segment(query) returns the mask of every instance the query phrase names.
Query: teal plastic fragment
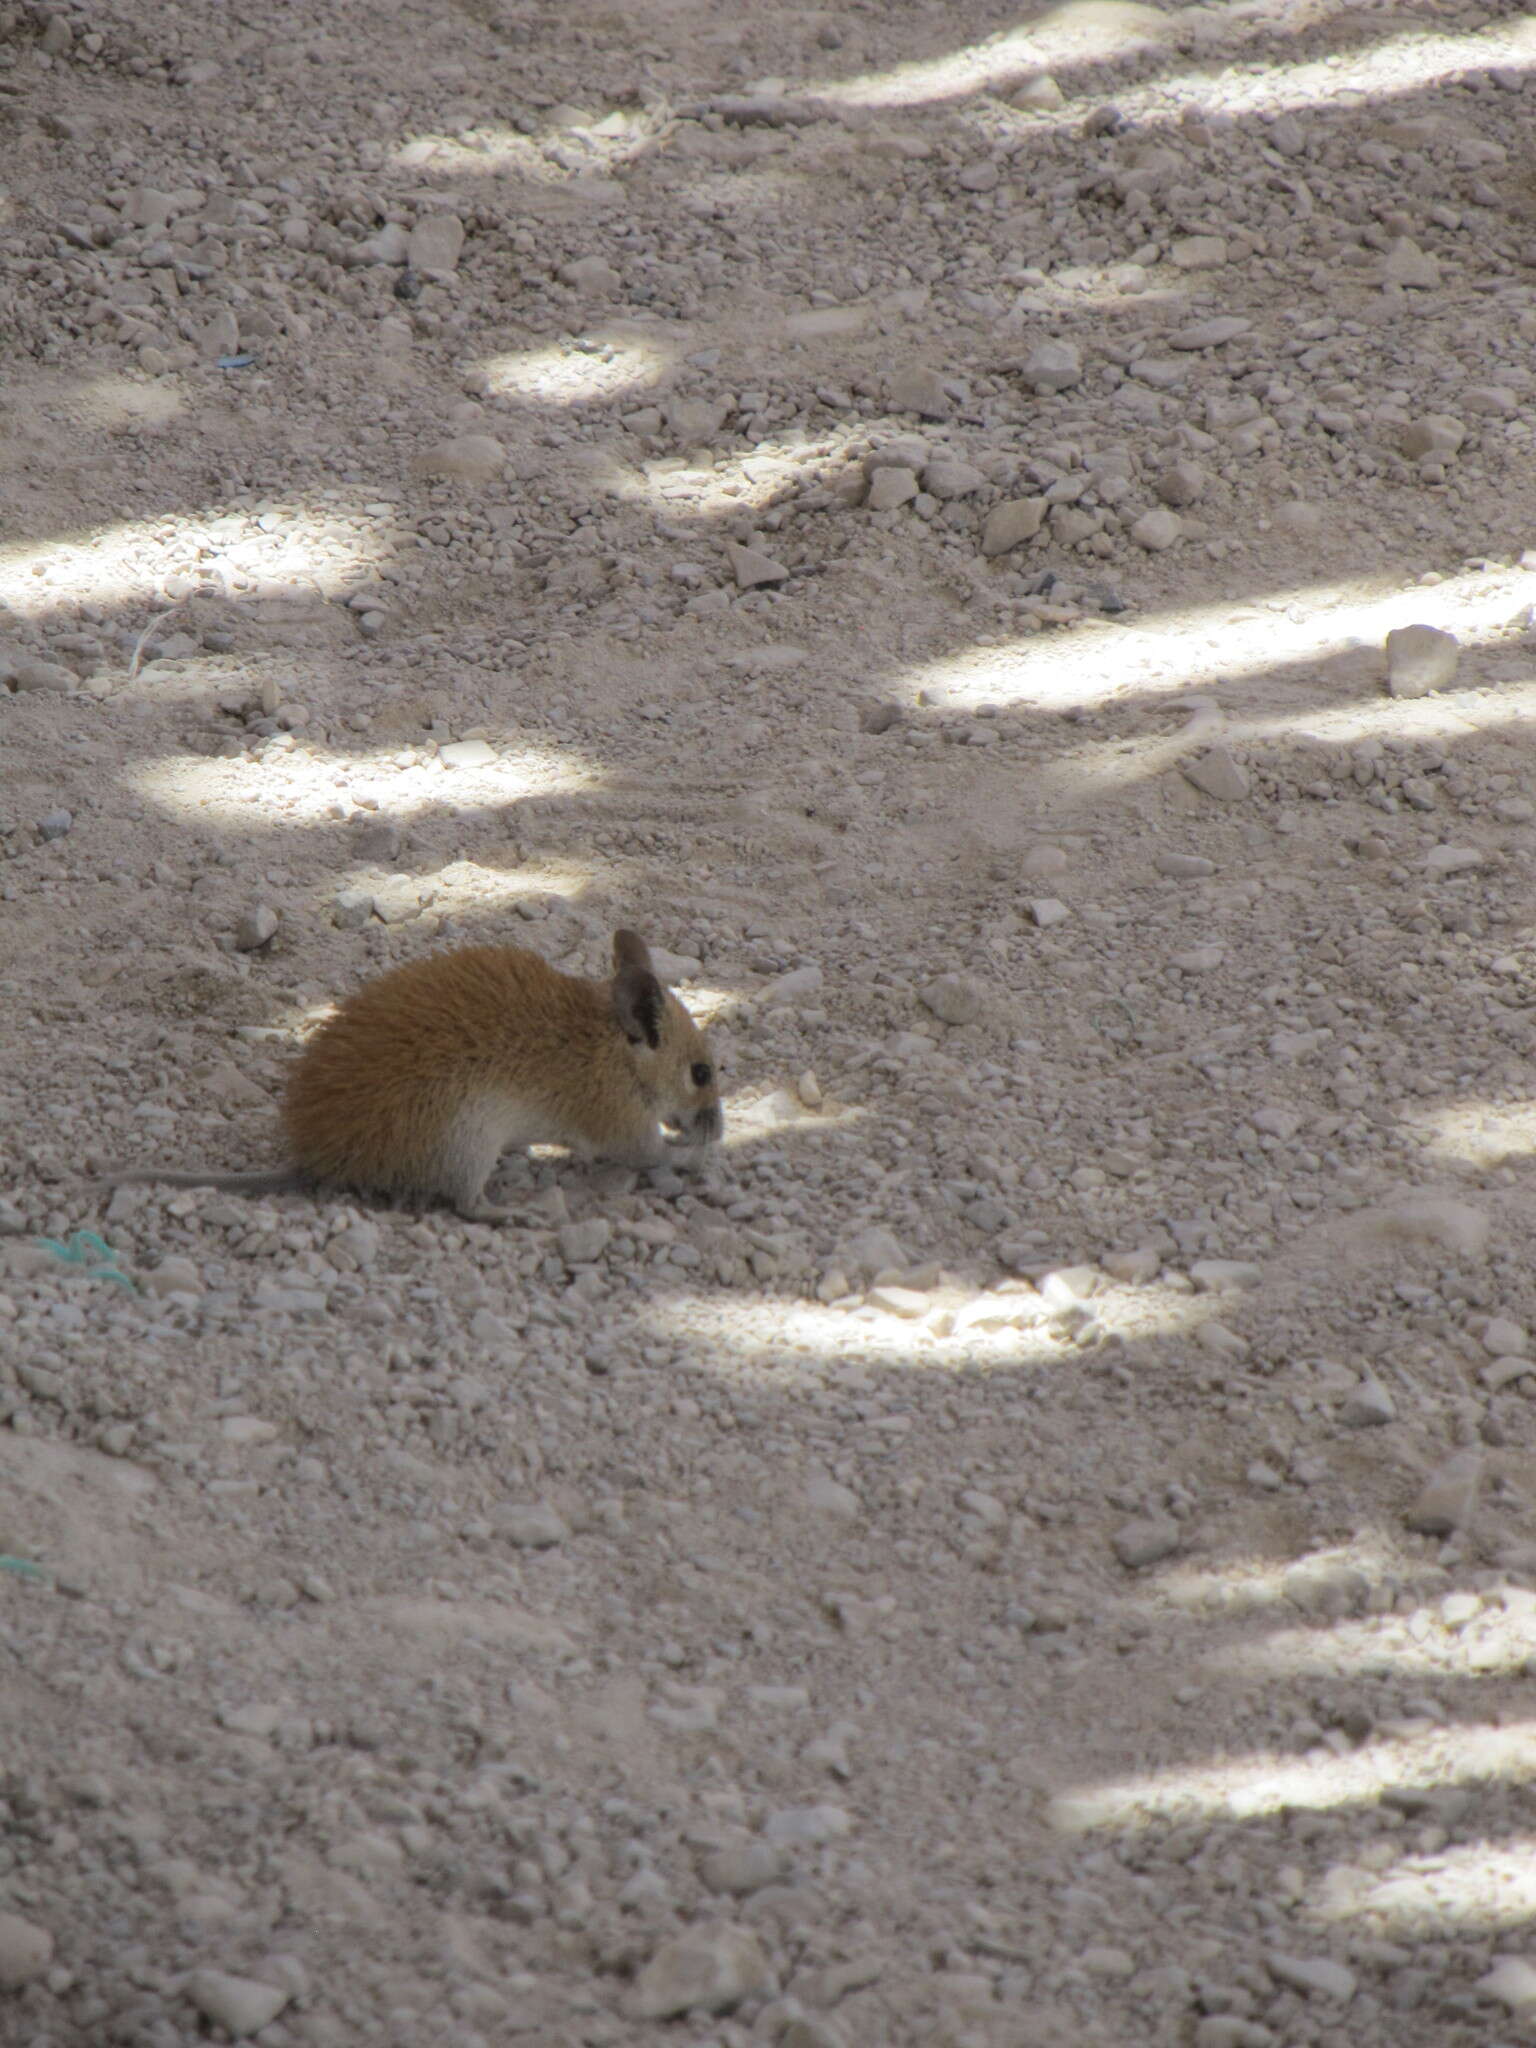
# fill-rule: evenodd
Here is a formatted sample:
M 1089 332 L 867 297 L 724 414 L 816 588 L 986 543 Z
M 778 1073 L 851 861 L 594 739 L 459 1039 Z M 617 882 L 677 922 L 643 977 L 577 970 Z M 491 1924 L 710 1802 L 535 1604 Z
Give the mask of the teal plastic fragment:
M 67 1243 L 43 1237 L 37 1239 L 38 1245 L 64 1264 L 82 1269 L 86 1277 L 114 1282 L 136 1292 L 138 1283 L 118 1265 L 116 1253 L 96 1232 L 81 1229 L 72 1234 Z

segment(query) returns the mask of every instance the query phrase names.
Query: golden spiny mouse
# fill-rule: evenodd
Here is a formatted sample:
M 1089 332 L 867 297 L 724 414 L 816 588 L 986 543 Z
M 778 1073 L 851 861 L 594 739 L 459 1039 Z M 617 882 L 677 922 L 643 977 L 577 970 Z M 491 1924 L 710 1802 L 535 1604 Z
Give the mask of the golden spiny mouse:
M 484 1189 L 505 1150 L 550 1142 L 645 1169 L 666 1159 L 665 1123 L 696 1147 L 717 1141 L 723 1128 L 716 1073 L 706 1036 L 655 972 L 646 943 L 631 930 L 615 933 L 611 981 L 565 975 L 530 950 L 508 947 L 471 947 L 410 962 L 362 985 L 315 1033 L 290 1074 L 281 1110 L 290 1163 L 268 1172 L 130 1170 L 106 1176 L 105 1185 L 160 1183 L 256 1194 L 329 1186 L 416 1200 L 445 1199 L 466 1221 L 499 1222 L 510 1212 L 485 1205 Z

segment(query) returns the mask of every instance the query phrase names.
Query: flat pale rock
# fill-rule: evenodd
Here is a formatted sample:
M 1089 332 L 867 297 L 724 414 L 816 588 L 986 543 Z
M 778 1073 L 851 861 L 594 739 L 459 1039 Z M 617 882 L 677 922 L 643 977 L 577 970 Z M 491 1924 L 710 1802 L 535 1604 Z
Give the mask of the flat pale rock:
M 1190 1276 L 1197 1290 L 1203 1292 L 1245 1291 L 1260 1286 L 1263 1277 L 1262 1270 L 1257 1264 L 1228 1259 L 1208 1259 L 1195 1262 L 1190 1269 Z
M 435 476 L 472 484 L 488 484 L 501 474 L 505 464 L 505 451 L 500 442 L 490 435 L 468 434 L 439 441 L 417 455 L 413 460 L 412 469 L 418 475 Z
M 827 1475 L 817 1475 L 807 1482 L 804 1492 L 805 1501 L 811 1508 L 836 1520 L 850 1522 L 857 1520 L 863 1510 L 858 1495 L 851 1489 Z
M 986 479 L 982 472 L 970 464 L 951 457 L 939 457 L 929 462 L 922 474 L 923 487 L 932 496 L 942 501 L 950 501 L 970 495 L 984 487 Z
M 776 1881 L 785 1871 L 787 1859 L 783 1851 L 763 1841 L 753 1841 L 738 1846 L 721 1849 L 704 1858 L 700 1867 L 701 1878 L 710 1891 L 741 1895 L 748 1894 Z
M 1038 1282 L 1038 1291 L 1043 1301 L 1054 1310 L 1068 1308 L 1090 1299 L 1098 1289 L 1100 1274 L 1094 1266 L 1084 1264 L 1057 1268 L 1043 1274 Z
M 717 434 L 724 423 L 728 407 L 722 401 L 676 396 L 668 400 L 664 410 L 665 424 L 678 441 L 691 445 L 706 444 Z
M 909 1263 L 905 1249 L 889 1230 L 879 1225 L 869 1225 L 838 1248 L 835 1256 L 837 1265 L 847 1274 L 868 1277 L 887 1270 L 903 1271 Z
M 866 323 L 869 316 L 865 308 L 858 306 L 835 306 L 813 308 L 788 315 L 784 323 L 784 332 L 792 339 L 825 339 L 842 337 L 858 333 Z
M 1066 341 L 1044 340 L 1035 345 L 1018 364 L 1018 372 L 1023 382 L 1040 395 L 1056 395 L 1079 382 L 1083 373 L 1082 357 L 1076 346 Z
M 601 1257 L 611 1239 L 612 1229 L 606 1218 L 597 1217 L 568 1223 L 560 1227 L 557 1237 L 562 1257 L 568 1265 L 588 1264 Z
M 652 946 L 650 950 L 653 967 L 659 978 L 669 987 L 699 974 L 703 963 L 695 956 L 673 953 L 659 946 Z
M 876 469 L 894 467 L 918 473 L 926 466 L 933 453 L 929 440 L 915 433 L 903 433 L 880 441 L 863 460 L 862 466 L 865 474 L 872 477 Z
M 252 1416 L 233 1415 L 222 1418 L 219 1433 L 225 1441 L 244 1447 L 263 1445 L 275 1441 L 280 1434 L 277 1426 L 263 1418 Z M 168 1261 L 162 1261 L 161 1271 Z
M 594 297 L 611 297 L 620 290 L 622 282 L 621 274 L 602 257 L 592 254 L 563 264 L 558 273 L 560 281 L 577 290 Z
M 894 510 L 918 496 L 919 486 L 917 476 L 912 469 L 893 465 L 884 465 L 873 470 L 870 476 L 866 501 L 868 508 L 876 512 Z
M 1155 486 L 1158 496 L 1167 507 L 1180 507 L 1192 504 L 1203 494 L 1208 484 L 1208 475 L 1199 465 L 1187 460 L 1177 460 L 1159 473 Z
M 1480 1490 L 1483 1466 L 1482 1454 L 1474 1450 L 1463 1450 L 1453 1454 L 1429 1475 L 1404 1517 L 1406 1526 L 1417 1533 L 1441 1536 L 1449 1535 L 1466 1526 L 1474 1511 Z
M 390 222 L 377 232 L 357 243 L 351 252 L 350 259 L 355 265 L 403 265 L 408 259 L 409 237 L 406 229 L 400 223 Z
M 1400 450 L 1412 460 L 1453 456 L 1460 450 L 1466 435 L 1465 425 L 1453 416 L 1442 414 L 1430 414 L 1419 420 L 1411 422 L 1403 429 L 1399 439 Z
M 954 1026 L 963 1026 L 974 1022 L 982 1011 L 982 991 L 978 983 L 969 976 L 953 973 L 940 976 L 920 992 L 920 999 L 925 1008 L 942 1022 Z
M 1442 844 L 1431 849 L 1424 857 L 1423 865 L 1427 873 L 1434 877 L 1444 878 L 1471 871 L 1482 865 L 1483 857 L 1480 849 Z
M 1166 337 L 1167 347 L 1182 351 L 1199 351 L 1221 346 L 1251 331 L 1251 322 L 1239 316 L 1219 316 L 1181 329 Z
M 372 893 L 374 914 L 385 924 L 403 923 L 419 915 L 430 897 L 419 877 L 403 874 L 391 875 L 375 886 Z
M 1293 1138 L 1301 1128 L 1304 1120 L 1300 1114 L 1284 1107 L 1265 1106 L 1254 1112 L 1250 1120 L 1255 1128 L 1286 1142 Z
M 1278 506 L 1273 515 L 1275 525 L 1300 537 L 1315 537 L 1322 532 L 1326 517 L 1321 508 L 1305 500 L 1295 499 Z
M 163 1297 L 173 1294 L 198 1295 L 203 1292 L 203 1283 L 198 1268 L 192 1260 L 183 1256 L 173 1254 L 164 1256 L 155 1268 L 140 1275 L 140 1283 L 145 1292 L 157 1297 Z
M 744 590 L 777 584 L 787 580 L 790 571 L 757 546 L 728 546 L 727 553 L 738 588 Z
M 1052 537 L 1063 547 L 1075 546 L 1091 537 L 1099 528 L 1100 522 L 1096 515 L 1077 507 L 1066 505 L 1055 505 L 1049 514 Z
M 1343 1426 L 1355 1430 L 1385 1426 L 1396 1419 L 1396 1406 L 1390 1391 L 1373 1377 L 1366 1375 L 1342 1402 L 1339 1411 L 1339 1419 Z
M 1396 698 L 1417 698 L 1446 687 L 1455 677 L 1459 659 L 1459 643 L 1451 633 L 1426 624 L 1413 624 L 1388 632 L 1385 642 L 1388 693 Z
M 819 965 L 809 964 L 781 974 L 758 990 L 755 997 L 756 1002 L 766 1009 L 795 1002 L 822 989 L 823 973 Z
M 630 1999 L 630 2010 L 640 2019 L 667 2019 L 692 2011 L 714 2013 L 728 2011 L 752 1993 L 770 1991 L 774 1981 L 768 1959 L 756 1936 L 748 1930 L 727 1923 L 710 1927 L 697 1927 L 662 1945 L 638 1974 Z
M 869 1304 L 889 1314 L 908 1320 L 916 1320 L 926 1314 L 932 1305 L 929 1297 L 925 1294 L 893 1284 L 872 1287 L 867 1297 Z
M 1224 238 L 1211 235 L 1194 235 L 1176 239 L 1169 248 L 1169 257 L 1174 266 L 1190 272 L 1224 266 L 1228 259 L 1228 248 Z
M 1183 522 L 1176 513 L 1165 505 L 1152 508 L 1135 520 L 1130 529 L 1130 538 L 1138 546 L 1149 552 L 1160 552 L 1175 544 L 1183 532 Z
M 1100 1261 L 1105 1272 L 1114 1280 L 1125 1285 L 1144 1284 L 1155 1278 L 1161 1266 L 1160 1254 L 1152 1247 L 1139 1247 L 1131 1250 L 1104 1253 Z
M 359 930 L 369 923 L 374 913 L 374 899 L 371 893 L 362 889 L 349 888 L 338 892 L 333 902 L 332 917 L 334 925 L 340 930 Z
M 492 1521 L 499 1534 L 517 1548 L 544 1549 L 553 1548 L 565 1541 L 570 1532 L 562 1517 L 547 1502 L 532 1503 L 503 1503 L 493 1510 Z
M 1423 1247 L 1464 1257 L 1477 1257 L 1486 1248 L 1491 1228 L 1487 1213 L 1450 1196 L 1411 1197 L 1362 1214 L 1358 1221 L 1365 1234 L 1384 1242 Z
M 206 2017 L 239 2040 L 268 2026 L 291 2001 L 291 1991 L 253 1979 L 207 1968 L 195 1970 L 187 1980 L 186 1991 L 192 2003 Z
M 72 670 L 60 664 L 18 651 L 10 652 L 0 650 L 0 683 L 8 682 L 18 693 L 37 692 L 67 692 L 80 688 L 80 677 Z
M 448 743 L 440 747 L 438 757 L 445 768 L 452 770 L 476 769 L 493 764 L 497 758 L 495 750 L 489 743 L 475 738 Z
M 852 1831 L 852 1818 L 845 1808 L 830 1803 L 780 1809 L 771 1813 L 764 1822 L 763 1833 L 766 1840 L 776 1846 L 816 1846 L 845 1836 Z
M 230 1061 L 219 1061 L 200 1077 L 202 1089 L 209 1097 L 230 1106 L 268 1107 L 271 1101 L 268 1093 Z
M 1492 1318 L 1482 1332 L 1480 1340 L 1486 1352 L 1492 1357 L 1524 1356 L 1530 1349 L 1529 1333 L 1525 1327 L 1505 1318 Z
M 1524 2012 L 1536 2006 L 1536 1965 L 1525 1957 L 1505 1955 L 1497 1958 L 1491 1970 L 1477 1981 L 1474 1988 L 1484 1997 L 1501 2003 L 1512 2013 Z
M 1017 108 L 1032 111 L 1053 111 L 1065 104 L 1065 94 L 1057 81 L 1047 73 L 1036 73 L 1024 80 L 1013 92 L 1010 102 Z
M 1112 1539 L 1112 1546 L 1119 1561 L 1128 1570 L 1144 1569 L 1174 1554 L 1180 1547 L 1182 1536 L 1180 1525 L 1169 1516 L 1131 1521 L 1116 1531 Z
M 464 224 L 455 214 L 444 212 L 429 215 L 418 221 L 410 231 L 407 260 L 415 270 L 449 272 L 456 270 L 465 239 Z
M 1192 761 L 1181 764 L 1183 775 L 1192 785 L 1217 801 L 1232 802 L 1241 800 L 1248 794 L 1249 784 L 1247 775 L 1227 749 L 1219 746 L 1212 748 Z
M 983 526 L 981 546 L 983 556 L 996 557 L 1034 538 L 1039 532 L 1047 511 L 1047 500 L 1042 496 L 1001 501 L 990 509 Z
M 1156 390 L 1172 390 L 1183 384 L 1189 374 L 1189 364 L 1175 357 L 1148 357 L 1140 357 L 1128 367 L 1128 375 Z
M 1435 289 L 1442 282 L 1439 261 L 1432 253 L 1424 251 L 1411 237 L 1398 238 L 1387 253 L 1382 264 L 1383 283 L 1393 283 L 1409 289 Z
M 1347 2001 L 1354 1996 L 1357 1984 L 1356 1974 L 1346 1966 L 1325 1957 L 1300 1957 L 1273 1953 L 1266 1957 L 1266 1966 L 1277 1981 L 1308 1996 Z
M 1517 392 L 1510 387 L 1486 385 L 1468 387 L 1460 395 L 1459 401 L 1464 410 L 1480 416 L 1502 418 L 1513 416 L 1519 410 L 1520 402 Z
M 54 1938 L 49 1930 L 10 1912 L 0 1912 L 0 1989 L 17 1989 L 43 1975 L 54 1959 Z
M 938 420 L 948 418 L 955 408 L 937 371 L 919 365 L 911 365 L 892 374 L 887 383 L 887 402 L 893 412 L 913 412 L 920 417 Z
M 235 927 L 234 942 L 238 951 L 245 952 L 256 951 L 267 945 L 277 933 L 280 919 L 277 912 L 270 905 L 255 905 L 242 914 Z

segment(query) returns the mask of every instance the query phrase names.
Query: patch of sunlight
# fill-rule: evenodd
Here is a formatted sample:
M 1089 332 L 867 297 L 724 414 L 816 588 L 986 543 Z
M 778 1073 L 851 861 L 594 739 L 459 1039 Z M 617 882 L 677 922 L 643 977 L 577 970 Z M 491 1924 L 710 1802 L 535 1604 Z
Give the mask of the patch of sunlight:
M 1503 632 L 1523 606 L 1536 601 L 1536 570 L 1469 571 L 1434 586 L 1401 586 L 1362 596 L 1362 580 L 1301 585 L 1255 602 L 1223 600 L 1164 609 L 1125 625 L 1090 619 L 1064 633 L 1035 635 L 1000 646 L 973 646 L 909 670 L 895 685 L 913 703 L 921 689 L 948 707 L 965 708 L 988 702 L 1049 712 L 1111 704 L 1127 697 L 1210 689 L 1273 670 L 1379 649 L 1389 629 L 1419 622 L 1454 632 L 1465 648 Z M 1399 720 L 1410 712 L 1431 721 L 1465 707 L 1465 693 L 1448 692 L 1430 700 L 1372 698 L 1364 710 Z
M 1305 1604 L 1311 1612 L 1325 1605 L 1331 1587 L 1344 1605 L 1356 1602 L 1401 1569 L 1401 1560 L 1380 1538 L 1365 1534 L 1349 1543 L 1294 1559 L 1233 1559 L 1217 1569 L 1172 1565 L 1159 1574 L 1151 1596 L 1193 1613 L 1239 1615 Z
M 807 469 L 831 456 L 842 437 L 826 434 L 818 436 L 787 436 L 778 441 L 760 443 L 748 452 L 722 457 L 709 466 L 697 466 L 686 456 L 667 457 L 645 464 L 640 476 L 620 476 L 613 485 L 618 496 L 711 519 L 746 509 L 767 509 L 805 479 Z M 772 535 L 764 535 L 760 544 L 771 553 Z
M 564 182 L 569 173 L 546 157 L 536 141 L 506 126 L 491 125 L 465 130 L 462 134 L 426 133 L 413 136 L 393 150 L 387 160 L 393 168 L 403 170 L 428 170 L 447 175 L 512 173 L 537 183 L 556 184 Z
M 504 124 L 487 122 L 464 128 L 455 134 L 432 132 L 414 135 L 392 150 L 389 161 L 394 168 L 453 174 L 514 174 L 545 184 L 579 183 L 583 177 L 602 177 L 608 168 L 628 162 L 654 144 L 659 130 L 656 117 L 642 109 L 613 109 L 600 115 L 565 105 L 552 110 L 541 130 L 530 136 Z
M 1238 1821 L 1261 1819 L 1291 1809 L 1322 1811 L 1373 1804 L 1393 1788 L 1422 1788 L 1483 1781 L 1527 1782 L 1536 1777 L 1536 1723 L 1415 1727 L 1413 1732 L 1376 1738 L 1364 1747 L 1344 1755 L 1297 1756 L 1265 1751 L 1064 1793 L 1049 1803 L 1051 1823 L 1067 1832 L 1171 1825 L 1214 1818 Z
M 851 1126 L 868 1114 L 863 1108 L 828 1102 L 813 1110 L 787 1090 L 776 1090 L 741 1105 L 728 1118 L 723 1144 L 728 1148 L 755 1144 L 789 1134 L 822 1133 Z M 744 999 L 723 991 L 690 989 L 686 990 L 690 1010 L 703 1021 L 727 1021 Z
M 1395 102 L 1467 73 L 1483 74 L 1491 63 L 1531 61 L 1531 42 L 1517 22 L 1507 33 L 1476 38 L 1409 31 L 1359 48 L 1293 64 L 1266 61 L 1245 77 L 1233 66 L 1220 75 L 1222 111 L 1238 115 L 1298 110 L 1363 97 L 1371 101 L 1370 115 L 1374 122 L 1390 122 Z M 1199 103 L 1211 88 L 1209 71 L 1161 77 L 1158 82 L 1165 122 L 1178 118 L 1170 108 L 1169 94 Z M 1476 132 L 1474 125 L 1450 119 L 1435 123 L 1448 134 Z M 1408 105 L 1403 118 L 1416 117 L 1417 110 Z
M 528 799 L 597 789 L 604 780 L 601 771 L 566 750 L 542 749 L 520 740 L 514 753 L 480 768 L 449 772 L 436 756 L 402 767 L 386 752 L 351 758 L 296 748 L 292 752 L 222 759 L 177 755 L 154 760 L 130 770 L 127 780 L 138 793 L 170 815 L 209 824 L 265 829 L 286 825 L 332 824 L 355 815 L 356 804 L 394 818 L 410 817 L 450 803 L 503 807 Z
M 1331 1622 L 1327 1627 L 1286 1629 L 1270 1634 L 1260 1642 L 1235 1645 L 1210 1653 L 1203 1661 L 1212 1668 L 1249 1677 L 1312 1675 L 1494 1676 L 1519 1674 L 1536 1652 L 1536 1616 L 1489 1606 L 1464 1625 L 1448 1627 L 1432 1605 L 1410 1612 Z
M 1456 1844 L 1428 1853 L 1406 1856 L 1380 1872 L 1343 1862 L 1331 1866 L 1313 1892 L 1311 1912 L 1326 1922 L 1370 1921 L 1377 1932 L 1445 1938 L 1453 1928 L 1492 1931 L 1529 1925 L 1536 1917 L 1536 1837 L 1514 1842 Z
M 1080 1357 L 1080 1344 L 1060 1305 L 1035 1292 L 982 1294 L 952 1274 L 925 1292 L 931 1305 L 913 1314 L 882 1307 L 878 1289 L 859 1306 L 852 1295 L 838 1305 L 737 1293 L 727 1301 L 712 1297 L 675 1297 L 646 1311 L 659 1336 L 694 1338 L 704 1357 L 719 1355 L 722 1371 L 749 1368 L 764 1375 L 805 1366 L 841 1368 L 850 1362 L 893 1363 L 949 1371 L 989 1371 Z M 1119 1334 L 1128 1345 L 1182 1332 L 1204 1312 L 1190 1297 L 1143 1288 L 1092 1296 L 1093 1322 L 1102 1335 Z M 823 1116 L 789 1128 L 850 1127 L 860 1112 L 841 1111 L 835 1119 Z M 727 1145 L 750 1120 L 751 1106 L 727 1112 Z M 767 1236 L 754 1247 L 772 1258 L 772 1237 Z M 836 1249 L 830 1249 L 824 1264 L 836 1266 Z M 917 1308 L 918 1290 L 904 1307 Z
M 726 1024 L 747 999 L 737 992 L 690 980 L 685 977 L 670 984 L 678 990 L 691 1014 L 702 1024 Z
M 540 930 L 547 916 L 565 914 L 588 926 L 593 920 L 580 901 L 593 881 L 590 869 L 573 862 L 517 858 L 515 867 L 507 868 L 465 857 L 448 863 L 420 879 L 424 909 L 476 919 L 495 914 L 503 923 L 487 942 L 524 945 L 536 951 L 547 950 L 547 941 L 541 943 Z M 370 891 L 393 879 L 395 870 L 375 865 L 359 865 L 342 876 L 329 875 L 320 893 L 329 897 L 340 886 Z M 521 905 L 537 912 L 527 917 L 518 914 Z M 481 836 L 495 838 L 494 826 Z
M 1500 1104 L 1476 1101 L 1409 1113 L 1404 1119 L 1409 1128 L 1420 1134 L 1431 1158 L 1476 1171 L 1491 1171 L 1509 1161 L 1526 1157 L 1536 1151 L 1536 1103 Z
M 1178 33 L 1175 20 L 1133 0 L 1067 0 L 1023 27 L 1014 28 L 978 44 L 953 50 L 939 57 L 900 64 L 885 71 L 798 89 L 793 96 L 849 106 L 910 106 L 998 90 L 1052 64 L 1075 59 L 1106 63 L 1168 43 Z
M 259 513 L 164 515 L 123 523 L 43 543 L 27 542 L 0 549 L 0 605 L 26 616 L 89 603 L 107 607 L 163 603 L 186 596 L 258 599 L 339 594 L 392 555 L 392 520 L 380 509 L 334 501 L 336 493 L 328 498 L 267 506 Z
M 1067 66 L 1113 64 L 1132 54 L 1170 47 L 1182 36 L 1178 17 L 1129 0 L 1067 0 L 1065 4 L 981 43 L 850 79 L 826 81 L 792 89 L 789 97 L 840 106 L 899 108 L 1006 91 L 1034 73 Z M 1530 22 L 1518 19 L 1477 38 L 1412 30 L 1314 60 L 1286 63 L 1266 48 L 1262 65 L 1244 67 L 1251 50 L 1221 52 L 1213 34 L 1212 55 L 1226 57 L 1219 70 L 1222 109 L 1227 112 L 1278 112 L 1364 96 L 1377 103 L 1376 114 L 1388 114 L 1393 100 L 1495 62 L 1531 61 Z M 1143 128 L 1177 120 L 1185 104 L 1202 105 L 1212 90 L 1210 67 L 1159 73 L 1149 87 L 1129 83 L 1117 90 L 1116 101 Z M 1272 23 L 1273 33 L 1284 33 L 1283 12 Z M 1208 27 L 1218 35 L 1223 23 L 1207 15 Z
M 611 328 L 540 349 L 494 356 L 477 365 L 491 393 L 557 407 L 596 402 L 614 402 L 655 387 L 671 368 L 675 352 L 662 348 L 653 336 L 631 329 Z
M 1488 724 L 1511 725 L 1536 716 L 1536 678 L 1527 683 L 1500 683 L 1495 690 L 1485 683 L 1461 691 L 1447 689 L 1421 699 L 1399 699 L 1377 693 L 1364 700 L 1279 718 L 1235 719 L 1225 727 L 1225 736 L 1238 740 L 1268 738 L 1284 732 L 1344 745 L 1388 733 L 1399 738 L 1429 740 L 1471 735 Z
M 1248 718 L 1226 711 L 1214 702 L 1192 707 L 1196 714 L 1182 731 L 1119 742 L 1111 754 L 1101 741 L 1067 751 L 1036 770 L 1038 789 L 1071 802 L 1109 795 L 1167 769 L 1173 761 L 1215 740 L 1238 745 L 1269 741 L 1351 746 L 1371 737 L 1426 741 L 1466 738 L 1492 726 L 1509 727 L 1536 722 L 1536 683 L 1477 685 L 1461 691 L 1447 689 L 1416 701 L 1391 697 L 1372 684 L 1370 695 L 1337 705 Z

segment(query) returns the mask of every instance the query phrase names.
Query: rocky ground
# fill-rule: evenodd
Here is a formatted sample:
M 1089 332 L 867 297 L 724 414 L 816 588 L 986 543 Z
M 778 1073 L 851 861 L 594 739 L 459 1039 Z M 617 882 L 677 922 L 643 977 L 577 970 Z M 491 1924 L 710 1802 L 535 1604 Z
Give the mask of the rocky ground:
M 1076 1 L 1024 21 L 994 3 L 631 4 L 0 5 L 0 995 L 0 2040 L 15 2044 L 627 2048 L 1082 2048 L 1459 2047 L 1536 2039 L 1536 1275 L 1531 1264 L 1536 509 L 1529 355 L 1536 328 L 1536 29 L 1515 5 Z M 704 1175 L 650 1184 L 548 1155 L 508 1167 L 509 1228 L 321 1202 L 80 1185 L 109 1162 L 264 1164 L 291 1044 L 365 973 L 462 937 L 517 941 L 596 972 L 616 923 L 640 925 L 719 1039 L 730 1143 Z

